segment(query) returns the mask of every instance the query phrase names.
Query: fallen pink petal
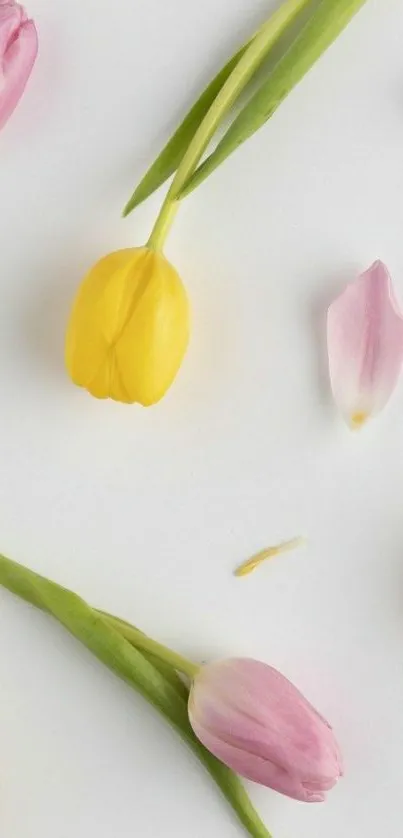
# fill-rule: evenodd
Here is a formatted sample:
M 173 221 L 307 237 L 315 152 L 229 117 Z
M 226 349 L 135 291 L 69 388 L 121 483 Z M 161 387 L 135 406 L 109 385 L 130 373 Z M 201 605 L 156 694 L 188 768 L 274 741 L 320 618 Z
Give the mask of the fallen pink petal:
M 328 349 L 331 385 L 335 401 L 349 426 L 353 429 L 358 429 L 385 407 L 397 384 L 403 364 L 403 317 L 395 297 L 389 272 L 383 262 L 377 260 L 369 269 L 355 280 L 330 306 L 328 314 Z
M 0 0 L 0 129 L 5 125 L 18 103 L 24 91 L 36 59 L 38 48 L 38 40 L 36 28 L 34 22 L 28 18 L 24 8 L 13 0 Z
M 294 686 L 277 670 L 259 661 L 244 658 L 226 660 L 204 666 L 194 678 L 189 701 L 189 718 L 195 734 L 210 752 L 240 775 L 262 785 L 267 786 L 287 796 L 306 802 L 323 802 L 328 791 L 334 787 L 343 773 L 341 755 L 331 727 Z

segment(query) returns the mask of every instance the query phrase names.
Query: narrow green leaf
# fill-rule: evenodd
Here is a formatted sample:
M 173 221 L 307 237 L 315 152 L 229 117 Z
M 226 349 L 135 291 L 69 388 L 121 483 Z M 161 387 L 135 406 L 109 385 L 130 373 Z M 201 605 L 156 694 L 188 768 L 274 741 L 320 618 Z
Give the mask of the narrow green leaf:
M 222 121 L 270 52 L 272 48 L 310 0 L 284 0 L 280 6 L 269 18 L 249 45 L 228 79 L 217 96 L 204 120 L 199 127 L 182 160 L 167 196 L 167 201 L 176 200 L 188 178 L 194 172 L 211 140 Z
M 189 722 L 187 710 L 187 697 L 170 677 L 165 677 L 163 664 L 155 665 L 120 634 L 108 621 L 118 619 L 94 610 L 77 595 L 1 555 L 0 556 L 0 585 L 36 607 L 52 616 L 58 621 L 105 665 L 138 691 L 171 723 L 209 772 L 230 804 L 251 838 L 272 838 L 256 812 L 241 782 L 237 776 L 208 752 L 195 737 Z M 117 620 L 123 627 L 132 628 L 128 622 Z
M 206 88 L 174 134 L 138 185 L 123 211 L 123 217 L 127 216 L 138 206 L 143 202 L 167 180 L 177 169 L 186 150 L 198 127 L 209 110 L 213 102 L 245 51 L 247 43 L 229 61 Z
M 168 664 L 150 652 L 146 652 L 143 648 L 139 649 L 142 654 L 162 675 L 171 685 L 181 697 L 186 701 L 188 700 L 189 690 L 172 666 Z M 143 634 L 139 629 L 128 622 L 106 612 L 98 610 L 98 613 L 107 620 L 110 619 L 116 628 L 119 624 L 121 635 L 132 645 L 136 648 L 138 648 L 133 640 L 133 632 Z
M 172 188 L 174 198 L 181 189 L 190 174 L 196 167 L 219 125 L 261 65 L 274 45 L 301 11 L 312 0 L 284 0 L 280 6 L 260 28 L 254 37 L 232 57 L 196 103 L 185 120 L 141 182 L 123 211 L 123 216 L 127 215 L 177 170 L 177 178 Z
M 186 720 L 182 705 L 177 702 L 177 697 L 172 688 L 144 655 L 134 648 L 97 612 L 74 593 L 42 577 L 0 555 L 0 584 L 38 608 L 52 615 L 102 662 L 139 691 L 155 707 L 166 714 L 174 725 L 182 726 Z
M 267 79 L 242 110 L 214 151 L 199 167 L 185 184 L 178 196 L 181 200 L 198 186 L 233 152 L 262 126 L 273 114 L 292 89 L 296 86 L 326 49 L 331 45 L 366 0 L 321 0 L 317 8 L 285 54 L 278 62 Z

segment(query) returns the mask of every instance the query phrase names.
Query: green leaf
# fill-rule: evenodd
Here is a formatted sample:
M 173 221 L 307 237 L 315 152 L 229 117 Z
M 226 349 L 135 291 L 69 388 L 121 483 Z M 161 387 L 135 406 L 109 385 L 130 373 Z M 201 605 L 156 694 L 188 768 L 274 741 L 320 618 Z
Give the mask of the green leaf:
M 274 113 L 281 103 L 311 68 L 316 61 L 333 42 L 367 0 L 321 0 L 317 8 L 285 54 L 278 62 L 267 79 L 253 96 L 240 113 L 210 156 L 205 160 L 187 181 L 178 196 L 181 200 L 198 186 L 233 152 L 259 129 Z
M 272 838 L 254 808 L 239 778 L 206 750 L 196 738 L 190 725 L 187 710 L 187 691 L 183 692 L 171 675 L 167 678 L 165 666 L 159 662 L 158 666 L 126 640 L 115 627 L 115 621 L 127 628 L 134 628 L 127 623 L 95 610 L 77 595 L 1 555 L 0 556 L 0 584 L 16 595 L 52 616 L 112 671 L 143 695 L 175 728 L 209 772 L 227 799 L 251 838 Z M 109 621 L 113 619 L 113 627 Z
M 189 694 L 189 689 L 178 675 L 175 669 L 155 655 L 140 648 L 142 654 L 163 676 L 183 699 L 187 702 Z M 145 636 L 139 629 L 128 622 L 106 612 L 98 610 L 97 613 L 106 619 L 111 621 L 116 627 L 120 626 L 120 632 L 125 639 L 132 645 L 137 648 L 136 644 L 133 639 L 133 633 Z
M 0 583 L 11 591 L 54 617 L 102 662 L 135 688 L 157 709 L 164 712 L 173 724 L 182 726 L 186 719 L 182 705 L 178 704 L 172 688 L 150 662 L 137 650 L 132 647 L 102 616 L 83 601 L 79 596 L 60 586 L 1 556 L 0 557 Z
M 231 59 L 198 100 L 176 133 L 138 186 L 123 212 L 124 217 L 166 180 L 174 171 L 178 170 L 170 195 L 173 199 L 180 192 L 190 173 L 194 171 L 217 128 L 261 65 L 274 45 L 301 11 L 312 0 L 285 0 L 280 6 L 260 28 L 254 37 Z
M 165 183 L 168 178 L 176 171 L 186 150 L 198 127 L 209 110 L 213 102 L 245 51 L 247 43 L 230 60 L 206 88 L 158 157 L 136 188 L 132 196 L 123 210 L 123 217 L 127 216 L 161 186 Z

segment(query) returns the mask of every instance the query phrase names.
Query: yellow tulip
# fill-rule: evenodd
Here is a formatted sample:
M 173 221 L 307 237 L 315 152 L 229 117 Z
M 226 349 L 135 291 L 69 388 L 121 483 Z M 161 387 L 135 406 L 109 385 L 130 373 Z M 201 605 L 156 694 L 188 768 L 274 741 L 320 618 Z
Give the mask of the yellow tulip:
M 66 337 L 66 364 L 68 372 L 74 383 L 86 389 L 96 398 L 108 398 L 127 403 L 138 402 L 147 407 L 159 401 L 173 382 L 183 359 L 189 339 L 189 307 L 186 292 L 177 272 L 162 254 L 147 247 L 121 250 L 107 255 L 92 268 L 80 286 L 71 315 Z

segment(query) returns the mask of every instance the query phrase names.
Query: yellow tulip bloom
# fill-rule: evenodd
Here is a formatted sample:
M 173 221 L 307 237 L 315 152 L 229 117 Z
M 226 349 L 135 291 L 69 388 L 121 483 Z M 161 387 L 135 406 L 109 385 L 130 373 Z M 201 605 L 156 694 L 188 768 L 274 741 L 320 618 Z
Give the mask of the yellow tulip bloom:
M 80 286 L 71 315 L 66 337 L 66 364 L 68 372 L 74 383 L 86 389 L 96 398 L 108 398 L 127 403 L 139 402 L 146 407 L 159 401 L 173 382 L 183 359 L 189 339 L 189 306 L 186 292 L 178 274 L 161 253 L 144 247 L 121 250 L 107 255 L 92 268 Z

